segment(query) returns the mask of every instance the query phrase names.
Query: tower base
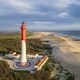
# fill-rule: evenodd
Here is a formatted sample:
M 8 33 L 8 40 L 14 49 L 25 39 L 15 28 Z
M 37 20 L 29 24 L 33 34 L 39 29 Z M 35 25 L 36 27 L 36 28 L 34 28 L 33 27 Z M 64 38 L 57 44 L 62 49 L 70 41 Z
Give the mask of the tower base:
M 20 62 L 16 62 L 15 67 L 18 68 L 26 68 L 30 66 L 32 64 L 30 62 L 26 62 L 28 63 L 24 65 Z
M 23 64 L 19 61 L 17 61 L 14 63 L 14 67 L 17 69 L 27 69 L 34 65 L 34 61 L 32 60 L 28 60 L 30 61 L 27 61 L 26 65 L 21 65 Z
M 20 62 L 21 67 L 22 66 L 25 66 L 29 63 L 25 62 Z

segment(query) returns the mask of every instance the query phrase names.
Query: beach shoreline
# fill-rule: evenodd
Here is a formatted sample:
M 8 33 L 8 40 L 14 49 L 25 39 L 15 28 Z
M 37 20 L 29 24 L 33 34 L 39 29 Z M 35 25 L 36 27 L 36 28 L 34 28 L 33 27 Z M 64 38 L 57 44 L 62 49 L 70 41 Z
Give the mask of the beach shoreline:
M 61 65 L 71 73 L 75 75 L 75 80 L 80 80 L 80 40 L 71 36 L 63 35 L 59 35 L 59 32 L 57 36 L 57 33 L 52 32 L 48 32 L 46 33 L 45 31 L 45 36 L 41 31 L 41 36 L 37 38 L 40 38 L 44 40 L 49 40 L 49 43 L 52 47 L 53 45 L 52 55 L 55 59 L 61 63 Z
M 53 39 L 51 36 L 50 38 L 53 42 L 49 45 L 54 45 L 54 42 L 57 42 L 55 43 L 56 45 L 55 49 L 53 46 L 52 56 L 54 56 L 56 60 L 60 62 L 63 67 L 65 68 L 71 73 L 75 75 L 75 80 L 80 80 L 80 41 L 78 40 L 79 41 L 75 40 L 73 40 L 75 39 L 69 36 L 67 36 L 63 35 L 65 36 L 61 35 L 55 35 L 53 33 Z M 55 39 L 55 36 L 59 39 L 58 40 L 56 39 L 55 41 L 54 37 Z

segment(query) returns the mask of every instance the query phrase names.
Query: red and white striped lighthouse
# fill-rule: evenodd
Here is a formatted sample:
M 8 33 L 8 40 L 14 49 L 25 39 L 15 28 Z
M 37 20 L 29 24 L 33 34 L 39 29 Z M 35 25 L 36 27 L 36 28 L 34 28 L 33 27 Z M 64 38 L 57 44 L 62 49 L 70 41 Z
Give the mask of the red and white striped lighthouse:
M 27 63 L 26 50 L 26 25 L 23 21 L 22 23 L 21 30 L 21 66 L 25 66 Z

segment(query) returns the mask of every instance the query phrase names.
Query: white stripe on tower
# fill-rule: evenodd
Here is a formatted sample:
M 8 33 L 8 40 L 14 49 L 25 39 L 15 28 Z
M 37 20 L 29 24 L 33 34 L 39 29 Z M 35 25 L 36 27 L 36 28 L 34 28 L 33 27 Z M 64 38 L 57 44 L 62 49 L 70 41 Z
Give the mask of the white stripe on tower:
M 21 44 L 22 48 L 21 46 L 21 51 L 22 55 L 21 53 L 22 58 L 21 56 L 21 62 L 25 62 L 23 63 L 27 62 L 26 55 L 26 43 L 23 39 L 22 42 L 22 46 Z

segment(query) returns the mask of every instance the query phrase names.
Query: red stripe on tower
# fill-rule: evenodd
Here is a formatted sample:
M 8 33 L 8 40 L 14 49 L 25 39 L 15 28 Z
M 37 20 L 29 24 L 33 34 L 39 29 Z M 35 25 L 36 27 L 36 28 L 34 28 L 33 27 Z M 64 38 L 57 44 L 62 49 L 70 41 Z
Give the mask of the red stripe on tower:
M 24 22 L 22 22 L 21 30 L 22 34 L 21 32 L 21 38 L 22 40 L 26 40 L 26 26 Z

